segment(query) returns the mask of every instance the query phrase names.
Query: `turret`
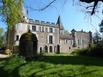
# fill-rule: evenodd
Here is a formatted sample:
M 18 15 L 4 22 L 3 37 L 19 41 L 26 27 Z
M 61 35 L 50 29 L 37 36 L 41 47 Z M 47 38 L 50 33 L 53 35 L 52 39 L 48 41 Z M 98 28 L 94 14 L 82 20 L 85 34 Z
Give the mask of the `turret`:
M 60 31 L 60 35 L 64 34 L 64 27 L 61 21 L 61 17 L 59 16 L 57 20 L 56 26 L 57 25 L 59 27 Z
M 22 5 L 22 22 L 28 22 L 27 14 L 27 10 L 25 8 L 23 4 Z

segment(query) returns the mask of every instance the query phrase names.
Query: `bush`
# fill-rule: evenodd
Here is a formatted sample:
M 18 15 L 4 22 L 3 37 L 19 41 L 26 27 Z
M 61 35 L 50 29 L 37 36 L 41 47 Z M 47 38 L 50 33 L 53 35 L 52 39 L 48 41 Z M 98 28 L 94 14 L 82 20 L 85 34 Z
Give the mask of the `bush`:
M 26 64 L 25 58 L 21 56 L 20 57 L 17 53 L 16 55 L 12 55 L 10 58 L 3 60 L 0 61 L 0 76 L 3 77 L 20 77 L 18 71 L 18 70 L 22 65 Z
M 74 51 L 72 54 L 83 55 L 92 56 L 99 57 L 103 57 L 103 43 L 99 43 L 95 45 L 91 45 L 91 46 L 84 49 L 79 49 Z

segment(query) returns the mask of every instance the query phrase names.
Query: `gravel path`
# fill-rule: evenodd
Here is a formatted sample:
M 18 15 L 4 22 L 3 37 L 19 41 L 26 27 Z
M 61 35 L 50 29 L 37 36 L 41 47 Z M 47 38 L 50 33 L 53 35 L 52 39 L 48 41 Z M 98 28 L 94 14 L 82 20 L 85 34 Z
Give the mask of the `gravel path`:
M 7 58 L 11 55 L 0 54 L 0 58 Z

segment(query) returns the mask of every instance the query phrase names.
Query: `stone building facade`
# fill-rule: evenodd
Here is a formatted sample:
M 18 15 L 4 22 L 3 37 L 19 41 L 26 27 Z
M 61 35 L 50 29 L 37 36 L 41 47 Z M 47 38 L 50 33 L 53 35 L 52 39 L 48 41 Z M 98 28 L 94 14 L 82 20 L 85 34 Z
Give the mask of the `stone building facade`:
M 19 45 L 19 41 L 21 36 L 25 33 L 28 32 L 28 27 L 32 33 L 36 35 L 38 41 L 37 46 L 38 44 L 37 48 L 38 46 L 37 50 L 38 52 L 42 52 L 45 51 L 46 52 L 50 52 L 54 53 L 56 50 L 56 46 L 59 45 L 59 27 L 53 23 L 41 21 L 41 22 L 37 20 L 36 21 L 30 20 L 29 19 L 29 23 L 26 22 L 17 24 L 15 28 L 15 37 L 14 35 L 15 39 L 14 37 L 15 43 L 14 45 L 17 46 Z
M 25 22 L 19 23 L 15 26 L 14 42 L 14 46 L 19 46 L 19 41 L 21 37 L 24 33 L 28 32 L 28 30 L 29 28 L 31 32 L 36 35 L 38 41 L 37 42 L 37 52 L 40 53 L 67 53 L 75 49 L 76 48 L 85 48 L 89 45 L 91 37 L 90 38 L 90 34 L 89 32 L 77 31 L 66 34 L 64 32 L 64 28 L 61 22 L 60 17 L 59 15 L 56 25 L 55 23 L 46 22 L 44 21 L 35 20 L 35 21 L 30 19 Z M 75 46 L 72 45 L 75 43 Z
M 80 48 L 85 48 L 90 44 L 92 40 L 92 36 L 91 32 L 87 32 L 79 31 L 72 30 L 71 33 L 65 34 L 65 32 L 63 24 L 61 22 L 60 15 L 58 18 L 56 23 L 47 22 L 43 21 L 28 19 L 27 16 L 27 14 L 24 8 L 23 9 L 23 21 L 22 19 L 21 23 L 16 24 L 14 30 L 15 28 L 13 35 L 14 33 L 14 40 L 12 40 L 14 44 L 13 44 L 15 49 L 16 46 L 19 46 L 21 36 L 26 33 L 27 33 L 29 29 L 33 34 L 35 34 L 36 39 L 37 37 L 37 50 L 34 51 L 37 51 L 39 53 L 67 53 L 75 49 Z

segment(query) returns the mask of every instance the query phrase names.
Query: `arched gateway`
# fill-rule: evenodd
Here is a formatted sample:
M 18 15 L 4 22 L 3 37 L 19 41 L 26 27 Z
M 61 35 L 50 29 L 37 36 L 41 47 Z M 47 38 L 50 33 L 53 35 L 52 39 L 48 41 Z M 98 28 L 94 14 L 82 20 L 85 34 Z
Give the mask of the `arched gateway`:
M 38 41 L 36 35 L 30 32 L 30 31 L 28 32 L 23 34 L 20 39 L 20 43 L 19 46 L 20 50 L 20 54 L 26 57 L 32 57 L 36 55 L 37 55 L 37 45 Z

